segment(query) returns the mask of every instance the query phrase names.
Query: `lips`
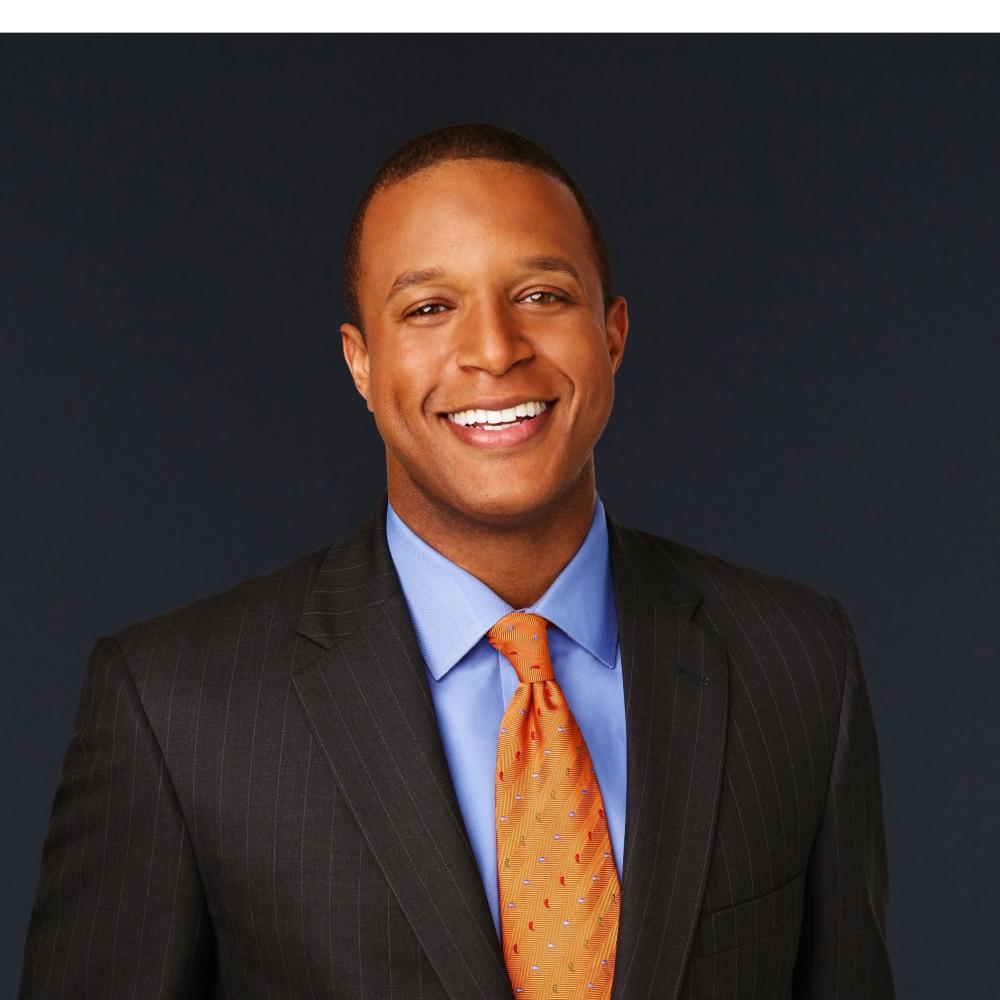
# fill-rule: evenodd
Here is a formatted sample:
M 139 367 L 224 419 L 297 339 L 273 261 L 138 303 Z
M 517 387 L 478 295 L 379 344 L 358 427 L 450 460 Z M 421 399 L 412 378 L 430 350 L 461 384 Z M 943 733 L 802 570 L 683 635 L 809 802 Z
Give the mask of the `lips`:
M 541 434 L 548 425 L 555 406 L 555 401 L 534 417 L 524 417 L 499 429 L 487 429 L 473 425 L 464 426 L 449 420 L 447 415 L 439 416 L 452 434 L 460 441 L 469 446 L 486 449 L 505 448 L 515 447 L 527 442 Z M 500 426 L 494 423 L 493 428 Z

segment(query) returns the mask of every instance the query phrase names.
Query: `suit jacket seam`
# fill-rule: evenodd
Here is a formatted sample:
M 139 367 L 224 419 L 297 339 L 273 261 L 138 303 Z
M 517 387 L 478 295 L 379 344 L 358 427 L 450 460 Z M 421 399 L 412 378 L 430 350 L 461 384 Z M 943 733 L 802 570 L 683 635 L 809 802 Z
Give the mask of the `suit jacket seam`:
M 839 706 L 832 752 L 830 757 L 828 773 L 824 791 L 823 806 L 817 825 L 816 837 L 822 825 L 828 808 L 835 764 L 839 745 L 844 706 L 850 672 L 848 664 L 851 653 L 851 644 L 848 625 L 846 618 L 846 613 L 838 600 L 830 594 L 824 594 L 829 600 L 839 623 L 844 646 L 843 676 L 840 686 Z M 808 861 L 806 868 L 808 872 Z
M 148 732 L 152 743 L 156 747 L 166 779 L 168 794 L 172 801 L 191 852 L 192 862 L 198 880 L 203 902 L 207 906 L 207 897 L 204 880 L 201 873 L 195 848 L 174 782 L 173 776 L 154 728 L 150 722 L 132 670 L 127 657 L 116 635 L 108 636 L 108 641 L 112 643 L 123 663 L 126 680 L 134 694 L 138 715 Z

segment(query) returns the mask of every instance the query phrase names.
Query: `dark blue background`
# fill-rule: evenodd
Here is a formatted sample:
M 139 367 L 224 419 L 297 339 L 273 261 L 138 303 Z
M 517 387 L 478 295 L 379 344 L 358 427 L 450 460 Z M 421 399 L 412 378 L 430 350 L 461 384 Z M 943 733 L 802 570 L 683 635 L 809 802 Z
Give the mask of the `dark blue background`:
M 844 602 L 858 635 L 879 729 L 891 869 L 888 935 L 900 998 L 983 997 L 998 978 L 996 845 L 1000 842 L 997 719 L 998 276 L 1000 264 L 1000 49 L 996 37 L 508 35 L 4 38 L 0 44 L 0 319 L 2 341 L 5 693 L 0 708 L 5 809 L 1 980 L 13 995 L 48 817 L 90 647 L 97 636 L 247 578 L 334 540 L 368 514 L 385 483 L 382 444 L 341 358 L 340 251 L 351 211 L 377 164 L 411 135 L 454 121 L 487 119 L 525 132 L 563 160 L 591 198 L 610 243 L 618 291 L 629 299 L 632 327 L 612 419 L 597 452 L 598 486 L 609 510 L 622 520 L 740 562 L 813 583 Z

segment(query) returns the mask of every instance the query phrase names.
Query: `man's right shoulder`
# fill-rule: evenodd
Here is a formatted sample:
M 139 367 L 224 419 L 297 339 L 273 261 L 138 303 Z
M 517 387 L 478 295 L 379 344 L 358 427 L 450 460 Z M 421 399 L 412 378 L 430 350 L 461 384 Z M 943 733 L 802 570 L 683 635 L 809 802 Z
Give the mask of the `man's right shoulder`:
M 192 670 L 209 682 L 227 663 L 231 663 L 235 676 L 255 660 L 290 667 L 298 644 L 310 642 L 297 633 L 306 598 L 314 586 L 329 554 L 359 544 L 367 525 L 363 524 L 335 541 L 216 592 L 193 599 L 123 627 L 101 640 L 118 646 L 139 690 L 149 693 L 160 686 L 167 674 L 190 681 Z
M 353 550 L 363 549 L 371 544 L 373 527 L 378 527 L 380 508 L 376 507 L 374 513 L 343 533 L 332 542 L 297 556 L 251 577 L 243 579 L 221 590 L 197 597 L 125 626 L 108 637 L 118 643 L 125 652 L 162 641 L 162 637 L 189 634 L 208 621 L 217 629 L 236 621 L 245 629 L 259 623 L 260 615 L 266 612 L 272 629 L 279 624 L 279 617 L 290 619 L 292 629 L 297 625 L 303 602 L 328 557 L 334 559 Z
M 202 646 L 214 638 L 253 633 L 266 619 L 272 632 L 282 633 L 289 625 L 294 628 L 304 595 L 308 592 L 331 545 L 324 546 L 213 593 L 200 596 L 127 625 L 110 636 L 119 645 L 133 669 L 145 659 L 155 656 L 158 649 L 186 644 L 189 649 Z

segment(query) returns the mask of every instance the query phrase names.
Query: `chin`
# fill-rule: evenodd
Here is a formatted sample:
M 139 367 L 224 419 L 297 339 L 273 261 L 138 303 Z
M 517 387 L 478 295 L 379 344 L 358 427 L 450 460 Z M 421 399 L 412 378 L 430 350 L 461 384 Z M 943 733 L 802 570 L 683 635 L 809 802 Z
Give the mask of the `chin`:
M 495 489 L 484 488 L 466 491 L 461 498 L 461 509 L 471 518 L 496 524 L 515 524 L 528 519 L 548 507 L 552 499 L 552 494 L 546 490 L 541 490 L 536 482 L 527 485 L 522 489 L 512 489 L 509 484 L 498 485 Z M 455 496 L 451 498 L 454 506 Z

